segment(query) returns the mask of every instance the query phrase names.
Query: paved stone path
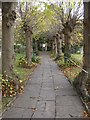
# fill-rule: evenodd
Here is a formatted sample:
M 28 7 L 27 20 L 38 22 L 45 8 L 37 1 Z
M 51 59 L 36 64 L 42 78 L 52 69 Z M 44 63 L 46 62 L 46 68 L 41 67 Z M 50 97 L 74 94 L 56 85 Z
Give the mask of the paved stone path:
M 83 111 L 84 109 L 80 100 L 77 94 L 66 78 L 63 74 L 59 69 L 55 62 L 52 60 L 50 58 L 47 54 L 44 53 L 42 56 L 42 64 L 36 68 L 30 79 L 27 83 L 24 94 L 20 95 L 19 96 L 14 102 L 12 106 L 4 113 L 3 117 L 8 118 L 61 118 L 82 117 L 83 115 Z

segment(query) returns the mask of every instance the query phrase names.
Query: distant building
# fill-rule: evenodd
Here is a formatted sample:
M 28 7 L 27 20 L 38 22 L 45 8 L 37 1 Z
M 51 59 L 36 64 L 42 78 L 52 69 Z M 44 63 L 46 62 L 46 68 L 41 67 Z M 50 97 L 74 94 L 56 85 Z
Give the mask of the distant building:
M 42 45 L 42 49 L 45 51 L 47 51 L 47 43 L 43 43 Z

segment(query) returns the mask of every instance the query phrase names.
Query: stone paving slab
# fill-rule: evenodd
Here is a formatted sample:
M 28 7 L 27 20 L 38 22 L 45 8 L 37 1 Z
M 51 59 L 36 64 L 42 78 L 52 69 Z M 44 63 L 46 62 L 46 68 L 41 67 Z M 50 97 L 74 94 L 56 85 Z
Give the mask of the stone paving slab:
M 53 91 L 54 88 L 53 83 L 49 83 L 43 82 L 42 87 L 42 89 L 47 90 L 52 89 Z
M 42 112 L 47 111 L 52 111 L 54 115 L 55 111 L 55 101 L 51 100 L 53 101 L 38 101 L 37 104 L 37 110 Z
M 55 101 L 39 101 L 37 105 L 37 111 L 34 113 L 33 118 L 54 118 L 55 116 Z
M 56 120 L 54 118 L 55 116 L 56 115 L 49 112 L 51 111 L 47 112 L 41 112 L 37 111 L 37 113 L 36 111 L 32 118 L 41 118 L 41 119 L 44 118 L 52 118 L 52 120 Z M 34 119 L 32 119 L 32 120 L 33 120 Z
M 22 118 L 23 114 L 25 110 L 26 109 L 20 108 L 18 108 L 12 107 L 8 109 L 8 112 L 7 110 L 3 116 L 5 118 Z
M 67 105 L 65 106 L 70 105 L 74 106 L 73 105 L 75 106 L 73 107 L 80 106 L 82 109 L 82 104 L 79 98 L 77 97 L 79 96 L 70 96 L 66 95 L 68 96 L 56 96 L 56 105 L 58 106 L 62 106 Z
M 37 99 L 35 98 L 32 99 L 32 98 L 27 99 L 29 98 L 18 98 L 14 101 L 13 105 L 14 107 L 21 108 L 28 108 L 26 109 L 35 108 L 36 107 Z M 28 104 L 27 105 L 27 103 L 28 103 Z
M 82 111 L 82 107 L 81 109 L 77 109 L 75 106 L 69 105 L 70 106 L 64 105 L 66 106 L 62 105 L 64 106 L 56 106 L 56 118 L 74 118 L 72 117 L 77 118 L 78 118 L 83 116 Z M 67 111 L 68 111 L 68 112 L 67 113 Z
M 58 89 L 58 87 L 55 91 L 55 94 L 58 96 L 76 96 L 77 94 L 78 93 L 71 88 L 64 88 Z
M 43 81 L 44 83 L 48 83 L 48 84 L 52 82 L 53 81 L 49 78 L 50 79 L 44 79 Z
M 42 89 L 40 95 L 40 96 L 42 99 L 43 100 L 55 100 L 55 95 L 54 90 L 51 89 L 47 90 Z
M 28 86 L 28 84 L 26 88 L 25 87 L 25 92 L 24 93 L 26 96 L 27 98 L 27 96 L 32 97 L 38 97 L 40 92 L 40 85 L 38 85 L 34 84 L 36 85 L 32 85 Z
M 43 53 L 42 56 L 42 61 L 41 59 L 42 64 L 37 67 L 33 73 L 30 78 L 31 79 L 27 81 L 27 85 L 26 85 L 24 93 L 17 98 L 9 108 L 3 115 L 4 118 L 70 118 L 74 117 L 72 118 L 78 117 L 76 118 L 83 117 L 83 113 L 84 109 L 80 100 L 76 92 L 70 84 L 67 79 L 59 69 L 59 68 L 55 62 L 45 53 Z
M 66 89 L 73 89 L 73 87 L 68 83 L 69 84 L 65 83 L 67 84 L 61 83 L 59 84 L 54 84 L 54 89 L 56 90 L 60 90 L 61 88 Z
M 32 109 L 25 109 L 24 114 L 23 112 L 22 118 L 27 118 L 31 118 L 33 114 L 34 113 Z M 29 119 L 29 120 L 30 120 L 31 119 Z

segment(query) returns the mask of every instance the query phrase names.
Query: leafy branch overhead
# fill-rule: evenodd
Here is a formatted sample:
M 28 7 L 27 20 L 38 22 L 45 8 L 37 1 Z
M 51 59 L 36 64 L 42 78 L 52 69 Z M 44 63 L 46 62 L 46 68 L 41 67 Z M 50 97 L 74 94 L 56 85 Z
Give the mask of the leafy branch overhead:
M 55 4 L 51 3 L 52 8 L 55 13 L 56 17 L 60 22 L 62 24 L 63 28 L 68 27 L 70 29 L 71 33 L 77 24 L 77 20 L 78 22 L 79 18 L 83 16 L 83 9 L 82 11 L 83 6 L 81 0 L 77 1 L 78 2 L 74 1 L 62 2 L 59 2 Z

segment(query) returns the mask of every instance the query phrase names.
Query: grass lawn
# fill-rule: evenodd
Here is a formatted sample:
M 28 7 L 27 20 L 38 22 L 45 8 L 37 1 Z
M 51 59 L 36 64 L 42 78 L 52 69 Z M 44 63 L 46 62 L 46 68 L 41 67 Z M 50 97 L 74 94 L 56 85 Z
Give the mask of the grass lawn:
M 73 65 L 73 66 L 69 64 L 69 66 L 64 63 L 64 60 L 62 60 L 58 62 L 59 65 L 63 72 L 66 77 L 68 77 L 68 78 L 72 83 L 73 81 L 76 77 L 81 71 L 81 69 L 75 65 Z M 82 64 L 82 59 L 83 55 L 81 54 L 72 54 L 71 57 L 72 60 L 77 64 L 81 66 Z
M 65 75 L 66 74 L 70 80 L 74 80 L 76 77 L 81 71 L 81 69 L 76 66 L 71 66 L 68 71 L 68 67 L 65 71 L 66 71 Z M 80 65 L 81 67 L 82 65 L 83 55 L 81 54 L 72 54 L 71 56 L 72 60 L 74 60 L 76 64 Z
M 16 73 L 20 78 L 22 81 L 26 81 L 28 76 L 30 75 L 33 70 L 34 69 L 29 69 L 20 67 L 18 66 L 19 60 L 21 57 L 25 57 L 25 55 L 23 54 L 18 54 L 17 52 L 16 57 L 15 65 L 14 69 Z
M 7 106 L 8 103 L 12 100 L 14 99 L 11 97 L 2 97 L 2 104 L 1 108 L 2 106 L 2 111 L 4 111 L 4 110 Z
M 32 69 L 22 68 L 18 66 L 19 60 L 20 58 L 26 56 L 23 54 L 18 54 L 17 52 L 16 57 L 14 68 L 15 73 L 19 76 L 20 80 L 22 80 L 24 84 L 26 81 L 30 76 L 30 75 L 33 71 L 35 67 L 30 68 Z M 3 97 L 2 100 L 2 110 L 4 110 L 9 102 L 14 98 L 11 97 Z
M 69 79 L 72 83 L 73 81 L 76 77 L 77 75 L 78 77 L 78 75 L 81 71 L 81 69 L 75 66 L 72 66 L 65 68 L 63 72 L 64 72 L 64 75 L 69 78 Z
M 73 60 L 81 64 L 82 64 L 83 56 L 83 54 L 72 54 L 71 57 Z

